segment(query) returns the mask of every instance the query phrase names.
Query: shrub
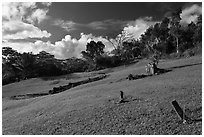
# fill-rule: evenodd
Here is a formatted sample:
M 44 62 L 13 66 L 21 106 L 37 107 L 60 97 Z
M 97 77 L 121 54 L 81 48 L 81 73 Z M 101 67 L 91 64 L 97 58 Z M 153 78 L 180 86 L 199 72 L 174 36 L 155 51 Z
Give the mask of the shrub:
M 185 51 L 181 54 L 185 57 L 190 57 L 195 55 L 194 51 L 191 49 L 189 49 Z
M 196 43 L 195 47 L 191 50 L 193 50 L 195 54 L 202 54 L 202 42 L 197 42 L 199 43 Z
M 122 63 L 121 59 L 119 57 L 115 56 L 109 57 L 111 56 L 101 56 L 96 58 L 96 62 L 97 66 L 100 66 L 108 68 L 111 67 L 115 67 L 121 65 Z
M 173 53 L 169 55 L 169 58 L 173 59 L 174 58 L 178 58 L 182 57 L 182 53 Z

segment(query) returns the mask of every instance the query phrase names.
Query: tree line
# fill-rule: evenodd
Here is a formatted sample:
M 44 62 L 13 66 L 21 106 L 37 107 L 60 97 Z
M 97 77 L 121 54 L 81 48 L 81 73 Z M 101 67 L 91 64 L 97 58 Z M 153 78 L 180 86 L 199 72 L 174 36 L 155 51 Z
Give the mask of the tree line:
M 171 13 L 169 17 L 164 17 L 161 22 L 149 27 L 145 32 L 139 39 L 135 40 L 134 35 L 128 34 L 128 35 L 123 32 L 116 38 L 116 45 L 113 44 L 114 50 L 111 52 L 112 56 L 105 54 L 104 51 L 105 45 L 101 42 L 96 42 L 92 41 L 86 45 L 86 51 L 82 51 L 83 58 L 85 58 L 91 65 L 92 63 L 92 68 L 100 69 L 101 68 L 114 67 L 122 64 L 126 64 L 130 63 L 136 59 L 143 58 L 164 58 L 173 57 L 171 58 L 186 56 L 191 56 L 198 53 L 201 53 L 202 43 L 202 17 L 201 15 L 197 17 L 197 23 L 192 22 L 189 24 L 180 24 L 181 19 L 180 15 L 182 10 L 177 10 Z
M 42 51 L 38 54 L 28 53 L 19 53 L 11 48 L 9 47 L 3 47 L 2 50 L 2 84 L 4 85 L 13 82 L 36 77 L 44 77 L 62 75 L 71 73 L 76 72 L 81 72 L 85 71 L 88 65 L 87 62 L 81 59 L 75 58 L 70 58 L 65 60 L 61 60 L 57 59 L 52 55 L 51 54 L 44 51 Z

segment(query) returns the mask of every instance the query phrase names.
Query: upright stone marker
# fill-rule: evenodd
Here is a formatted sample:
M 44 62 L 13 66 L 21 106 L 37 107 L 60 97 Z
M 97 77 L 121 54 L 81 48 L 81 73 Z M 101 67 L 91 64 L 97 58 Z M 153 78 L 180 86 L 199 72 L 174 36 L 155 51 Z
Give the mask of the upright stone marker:
M 182 108 L 181 108 L 176 100 L 174 100 L 173 102 L 172 100 L 172 105 L 173 105 L 176 111 L 179 116 L 183 121 L 184 122 L 186 122 L 187 118 L 187 117 L 183 111 Z
M 124 101 L 124 95 L 123 91 L 120 91 L 120 99 L 119 103 L 120 103 Z

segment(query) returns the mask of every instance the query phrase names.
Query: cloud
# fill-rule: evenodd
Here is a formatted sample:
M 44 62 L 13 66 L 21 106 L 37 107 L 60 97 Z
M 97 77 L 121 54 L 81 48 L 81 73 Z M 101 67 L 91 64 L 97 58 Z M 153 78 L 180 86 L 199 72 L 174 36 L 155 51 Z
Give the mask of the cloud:
M 128 21 L 117 20 L 109 19 L 111 20 L 96 21 L 92 22 L 86 25 L 89 27 L 93 29 L 100 30 L 109 30 L 110 28 L 113 29 L 114 27 L 114 29 L 118 28 L 116 29 L 123 27 L 127 24 Z
M 50 2 L 41 2 L 41 4 L 47 7 L 51 6 L 52 3 Z
M 39 23 L 45 19 L 46 19 L 49 17 L 46 15 L 48 11 L 48 7 L 52 4 L 45 2 L 41 4 L 44 5 L 42 8 L 38 8 L 38 4 L 40 3 L 32 2 L 3 2 L 2 5 L 2 15 L 3 21 L 6 20 L 6 21 L 13 20 L 20 20 L 30 22 L 28 23 L 33 23 L 35 21 L 39 21 L 36 23 Z
M 86 24 L 74 22 L 75 21 L 65 21 L 61 19 L 56 19 L 55 21 L 54 19 L 53 25 L 58 26 L 64 29 L 69 32 L 75 30 L 83 28 L 94 30 L 114 30 L 118 29 L 117 30 L 123 27 L 127 24 L 128 21 L 115 20 L 111 20 L 95 21 L 91 22 Z
M 61 19 L 56 19 L 55 21 L 54 19 L 53 25 L 58 26 L 64 29 L 68 32 L 73 31 L 71 30 L 76 30 L 77 28 L 77 26 L 81 25 L 79 24 L 78 24 L 72 21 L 65 21 Z
M 45 6 L 42 6 L 42 8 L 39 8 L 38 3 L 32 2 L 6 2 L 2 3 L 2 36 L 3 40 L 8 40 L 6 41 L 17 39 L 37 38 L 49 37 L 52 35 L 45 30 L 42 30 L 34 25 L 36 24 L 34 23 L 40 23 L 44 20 L 48 18 L 47 14 L 48 10 L 48 6 L 52 5 L 50 4 L 41 4 Z
M 27 17 L 27 21 L 33 24 L 36 23 L 34 22 L 40 23 L 44 20 L 50 18 L 46 15 L 48 11 L 48 9 L 36 9 L 36 11 L 35 9 L 29 17 Z
M 197 22 L 197 17 L 200 15 L 202 15 L 202 6 L 200 6 L 196 4 L 195 4 L 193 5 L 192 5 L 188 7 L 186 7 L 186 8 L 182 10 L 181 17 L 181 22 L 179 23 L 184 24 L 188 24 L 192 22 Z
M 145 18 L 141 18 L 137 19 L 134 21 L 129 22 L 126 27 L 124 27 L 122 32 L 126 35 L 124 36 L 131 36 L 131 38 L 134 38 L 136 40 L 140 38 L 141 34 L 143 34 L 146 30 L 148 28 L 152 25 L 154 25 L 154 24 L 158 22 L 156 21 L 152 21 L 152 17 L 143 17 Z
M 100 37 L 93 36 L 92 34 L 87 34 L 81 33 L 81 37 L 77 40 L 76 38 L 72 38 L 70 35 L 66 35 L 61 41 L 54 42 L 56 43 L 52 46 L 56 48 L 55 49 L 50 51 L 50 53 L 54 54 L 56 58 L 64 58 L 62 59 L 74 57 L 80 58 L 81 56 L 81 51 L 87 50 L 86 49 L 86 44 L 92 40 L 96 42 L 98 41 L 102 41 L 104 43 L 105 47 L 104 51 L 105 50 L 107 52 L 112 50 L 113 48 L 108 40 L 100 36 Z
M 36 3 L 34 2 L 24 2 L 26 3 L 20 2 L 3 2 L 2 5 L 2 17 L 3 21 L 5 20 L 9 21 L 7 20 L 25 20 L 27 14 L 29 10 L 32 10 L 36 8 Z
M 61 59 L 65 59 L 73 57 L 81 58 L 81 51 L 86 50 L 86 44 L 92 40 L 96 41 L 102 41 L 105 45 L 105 51 L 107 52 L 112 50 L 113 48 L 112 44 L 106 39 L 100 36 L 100 37 L 93 36 L 92 34 L 87 34 L 81 33 L 81 37 L 79 39 L 73 38 L 69 35 L 67 35 L 62 39 L 61 40 L 56 42 L 53 45 L 50 41 L 46 42 L 39 40 L 33 43 L 31 42 L 20 42 L 22 43 L 16 42 L 11 42 L 7 41 L 3 42 L 3 47 L 7 46 L 11 47 L 19 52 L 32 52 L 35 54 L 39 53 L 41 51 L 45 51 L 54 55 L 55 55 L 56 58 Z
M 43 31 L 36 27 L 31 24 L 29 24 L 19 21 L 7 21 L 9 22 L 4 22 L 2 25 L 2 36 L 3 40 L 21 39 L 33 38 L 37 38 L 50 37 L 51 35 L 51 34 L 44 30 Z

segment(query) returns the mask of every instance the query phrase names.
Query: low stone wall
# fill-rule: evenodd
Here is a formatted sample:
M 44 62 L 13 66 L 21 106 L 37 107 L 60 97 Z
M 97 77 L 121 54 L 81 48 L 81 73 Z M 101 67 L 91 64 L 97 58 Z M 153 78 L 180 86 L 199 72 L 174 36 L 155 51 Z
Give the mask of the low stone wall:
M 59 93 L 74 87 L 84 84 L 100 80 L 105 78 L 106 76 L 107 78 L 107 75 L 104 75 L 96 77 L 86 79 L 81 81 L 79 81 L 72 83 L 71 82 L 67 85 L 56 87 L 55 87 L 51 90 L 49 90 L 49 94 L 54 94 Z
M 42 96 L 49 95 L 49 93 L 33 93 L 35 94 L 30 94 L 20 95 L 12 96 L 11 99 L 20 100 L 21 99 L 32 98 Z

